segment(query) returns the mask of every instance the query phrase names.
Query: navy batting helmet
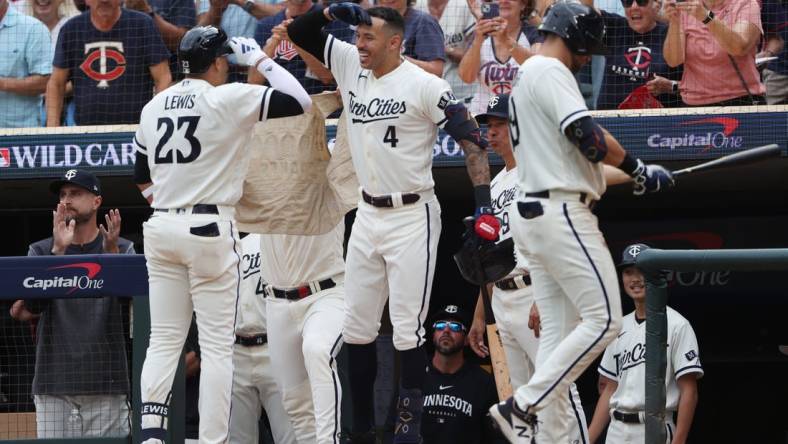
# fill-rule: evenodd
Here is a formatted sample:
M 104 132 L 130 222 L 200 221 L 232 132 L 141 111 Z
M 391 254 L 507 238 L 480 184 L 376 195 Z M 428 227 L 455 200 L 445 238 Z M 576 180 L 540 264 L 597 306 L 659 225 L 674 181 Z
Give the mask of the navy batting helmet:
M 579 55 L 606 54 L 605 38 L 606 34 L 604 20 L 595 9 L 570 0 L 571 1 L 559 1 L 552 5 L 543 22 L 539 25 L 538 30 L 544 33 L 552 33 L 561 37 L 572 52 Z
M 652 247 L 642 243 L 638 243 L 627 246 L 622 253 L 622 258 L 620 262 L 616 266 L 619 271 L 627 267 L 635 265 L 637 256 L 644 251 Z
M 205 72 L 217 57 L 233 53 L 228 44 L 228 38 L 224 31 L 213 26 L 201 26 L 193 28 L 186 33 L 182 39 L 179 46 L 178 55 L 183 74 L 197 74 Z

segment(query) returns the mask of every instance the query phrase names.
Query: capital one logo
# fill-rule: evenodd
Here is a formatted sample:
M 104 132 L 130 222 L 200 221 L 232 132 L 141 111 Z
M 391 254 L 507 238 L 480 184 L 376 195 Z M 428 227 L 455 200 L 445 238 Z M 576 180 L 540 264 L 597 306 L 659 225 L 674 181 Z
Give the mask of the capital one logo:
M 740 123 L 738 119 L 731 117 L 709 117 L 681 122 L 677 126 L 690 127 L 701 125 L 702 126 L 722 127 L 715 131 L 695 132 L 686 132 L 683 134 L 671 136 L 663 136 L 660 134 L 653 134 L 647 138 L 647 143 L 649 147 L 663 147 L 672 149 L 690 147 L 702 147 L 701 152 L 706 152 L 713 148 L 724 149 L 739 149 L 743 147 L 743 136 L 732 135 L 738 127 Z
M 10 152 L 9 148 L 0 148 L 0 168 L 10 167 L 11 163 L 10 156 Z
M 79 289 L 103 289 L 104 279 L 95 279 L 102 267 L 97 263 L 85 262 L 65 265 L 48 268 L 47 271 L 51 270 L 72 269 L 81 269 L 85 271 L 85 275 L 59 276 L 43 279 L 32 276 L 27 277 L 23 279 L 23 288 L 36 289 L 43 291 L 50 289 L 71 289 L 65 293 L 69 295 Z
M 126 67 L 126 61 L 123 51 L 123 42 L 110 42 L 102 41 L 85 44 L 85 59 L 80 66 L 81 70 L 91 79 L 98 81 L 97 88 L 109 88 L 109 82 L 117 79 L 124 74 Z M 112 69 L 109 69 L 111 59 L 112 63 Z

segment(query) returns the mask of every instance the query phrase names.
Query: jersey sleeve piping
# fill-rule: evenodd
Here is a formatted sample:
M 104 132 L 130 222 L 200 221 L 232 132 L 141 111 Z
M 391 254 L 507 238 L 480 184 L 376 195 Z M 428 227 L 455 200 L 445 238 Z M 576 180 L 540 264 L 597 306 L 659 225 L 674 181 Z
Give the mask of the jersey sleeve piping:
M 139 142 L 135 134 L 133 141 L 137 151 L 143 154 L 147 155 L 147 147 Z
M 324 57 L 326 66 L 330 71 L 332 69 L 331 56 L 333 48 L 335 37 L 329 34 L 327 41 L 327 45 L 325 47 L 325 53 Z
M 590 116 L 589 110 L 585 109 L 579 109 L 567 115 L 561 122 L 559 126 L 562 133 L 566 131 L 566 129 L 570 124 L 579 119 L 583 117 Z
M 599 373 L 602 374 L 607 377 L 610 377 L 611 379 L 618 380 L 618 378 L 616 374 L 606 369 L 601 365 L 598 368 Z
M 272 89 L 267 87 L 263 95 L 261 101 L 260 112 L 258 120 L 261 121 L 266 121 L 268 114 L 268 107 L 271 93 Z
M 702 376 L 704 373 L 702 366 L 698 364 L 694 364 L 683 367 L 675 372 L 675 378 L 677 379 L 686 374 L 693 373 L 700 373 Z

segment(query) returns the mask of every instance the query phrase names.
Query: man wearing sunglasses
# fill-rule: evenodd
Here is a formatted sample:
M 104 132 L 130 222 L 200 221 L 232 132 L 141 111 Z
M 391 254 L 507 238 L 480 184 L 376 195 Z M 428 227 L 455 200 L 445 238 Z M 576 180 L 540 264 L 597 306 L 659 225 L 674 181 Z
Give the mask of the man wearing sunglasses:
M 649 107 L 642 102 L 629 97 L 634 90 L 645 85 L 647 91 L 666 107 L 676 106 L 680 104 L 677 80 L 681 78 L 681 67 L 671 69 L 666 63 L 662 54 L 662 45 L 666 38 L 667 26 L 657 21 L 660 5 L 659 0 L 620 0 L 624 8 L 624 16 L 606 11 L 600 11 L 605 23 L 607 32 L 606 39 L 608 50 L 602 88 L 597 104 L 597 109 L 616 109 L 620 107 L 635 108 Z M 594 6 L 589 1 L 588 6 Z
M 491 428 L 491 423 L 485 418 L 487 409 L 497 402 L 497 394 L 494 380 L 492 375 L 473 363 L 466 362 L 464 352 L 467 342 L 467 326 L 470 320 L 466 312 L 456 305 L 447 305 L 434 316 L 432 341 L 435 351 L 429 366 L 423 389 L 424 401 L 421 433 L 425 443 L 438 444 L 446 443 L 489 444 L 506 443 L 505 439 Z

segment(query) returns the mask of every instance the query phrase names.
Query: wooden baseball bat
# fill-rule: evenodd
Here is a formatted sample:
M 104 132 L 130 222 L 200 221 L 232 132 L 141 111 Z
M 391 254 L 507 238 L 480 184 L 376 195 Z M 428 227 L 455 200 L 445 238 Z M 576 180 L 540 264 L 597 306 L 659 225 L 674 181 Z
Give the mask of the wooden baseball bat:
M 486 283 L 480 286 L 485 317 L 486 330 L 491 361 L 493 369 L 493 373 L 499 398 L 502 402 L 512 396 L 513 391 L 510 379 L 508 366 L 502 343 L 494 315 L 491 305 L 490 295 Z
M 769 158 L 779 156 L 781 149 L 777 144 L 769 144 L 728 155 L 690 167 L 678 170 L 672 172 L 673 176 L 678 176 L 703 171 L 707 171 L 722 168 L 743 165 L 760 161 Z

